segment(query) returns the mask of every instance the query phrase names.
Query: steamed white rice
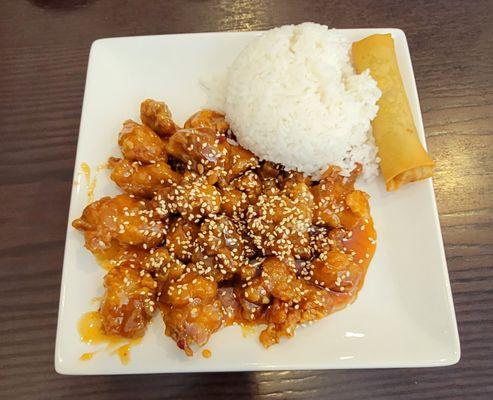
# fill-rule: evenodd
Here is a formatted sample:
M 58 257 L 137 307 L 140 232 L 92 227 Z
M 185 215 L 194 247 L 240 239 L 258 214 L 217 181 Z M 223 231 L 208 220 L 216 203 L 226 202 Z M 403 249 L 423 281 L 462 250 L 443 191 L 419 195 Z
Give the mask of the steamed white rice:
M 226 113 L 227 119 L 240 144 L 252 151 L 260 158 L 282 164 L 290 169 L 295 169 L 315 178 L 319 177 L 330 163 L 342 167 L 342 175 L 348 175 L 358 162 L 364 165 L 364 178 L 369 179 L 378 174 L 377 150 L 372 137 L 370 123 L 378 111 L 377 101 L 381 94 L 374 79 L 366 72 L 358 75 L 354 72 L 350 57 L 350 42 L 339 32 L 314 23 L 296 24 L 273 29 L 255 39 L 238 55 L 221 84 L 210 90 L 210 106 Z

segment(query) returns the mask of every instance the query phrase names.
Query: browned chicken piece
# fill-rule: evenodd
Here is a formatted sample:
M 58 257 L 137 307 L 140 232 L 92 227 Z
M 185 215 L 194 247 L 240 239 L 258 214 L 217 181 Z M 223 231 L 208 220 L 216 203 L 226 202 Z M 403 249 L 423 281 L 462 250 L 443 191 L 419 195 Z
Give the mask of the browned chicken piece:
M 294 201 L 284 195 L 267 195 L 263 194 L 258 197 L 257 203 L 249 206 L 247 213 L 247 219 L 250 235 L 253 239 L 255 245 L 259 248 L 263 250 L 264 255 L 274 255 L 282 259 L 293 255 L 297 258 L 309 258 L 311 254 L 308 231 L 312 223 L 312 209 L 309 205 L 302 202 Z
M 298 303 L 291 304 L 276 298 L 269 307 L 266 316 L 268 323 L 266 329 L 262 331 L 259 338 L 263 346 L 267 348 L 274 344 L 278 343 L 282 337 L 292 337 L 295 333 L 296 329 L 299 324 L 308 323 L 322 318 L 334 311 L 334 301 L 329 293 L 312 285 L 304 284 L 304 298 Z
M 298 325 L 320 319 L 332 312 L 334 307 L 334 301 L 329 292 L 308 283 L 302 279 L 297 278 L 293 278 L 292 283 L 299 295 L 287 301 L 277 296 L 268 307 L 266 318 L 268 323 L 267 327 L 260 335 L 260 341 L 266 348 L 279 342 L 282 337 L 289 337 L 293 336 Z M 284 298 L 289 298 L 289 290 L 284 294 Z
M 370 213 L 370 209 L 368 200 L 370 196 L 366 193 L 358 190 L 352 190 L 346 197 L 345 201 L 347 205 L 353 213 L 364 219 L 368 219 L 371 218 Z
M 218 216 L 220 217 L 206 218 L 202 224 L 198 233 L 197 241 L 205 254 L 209 256 L 214 256 L 217 267 L 222 274 L 226 276 L 230 273 L 234 273 L 245 261 L 244 249 L 242 236 L 238 233 L 233 222 L 225 216 Z
M 257 173 L 262 183 L 263 191 L 266 194 L 274 195 L 280 193 L 283 184 L 285 173 L 281 166 L 267 161 L 263 161 L 257 171 Z
M 117 240 L 120 244 L 141 246 L 146 249 L 157 246 L 163 239 L 165 232 L 165 226 L 159 217 L 145 201 L 135 199 L 125 195 L 119 195 L 115 197 L 104 197 L 88 205 L 84 210 L 81 218 L 74 220 L 72 224 L 75 228 L 84 232 L 85 238 L 85 246 L 93 253 L 99 253 L 110 247 L 112 240 Z
M 223 314 L 224 322 L 227 326 L 241 320 L 242 316 L 241 314 L 242 310 L 237 296 L 235 292 L 235 288 L 231 286 L 229 287 L 224 287 L 218 288 L 217 297 L 220 302 L 222 306 L 222 310 Z
M 276 296 L 289 300 L 300 296 L 300 293 L 296 291 L 296 276 L 285 263 L 280 261 L 274 257 L 269 257 L 262 262 L 260 269 L 260 275 L 256 270 L 253 277 L 247 278 L 244 283 L 237 290 L 237 296 L 241 308 L 242 318 L 252 322 L 262 317 L 267 307 Z M 244 274 L 244 267 L 242 271 Z
M 314 200 L 313 196 L 310 191 L 307 178 L 304 177 L 303 174 L 295 171 L 290 172 L 285 174 L 286 175 L 283 180 L 282 189 L 282 193 L 295 202 L 302 204 L 304 207 L 313 208 L 313 204 Z
M 349 229 L 353 228 L 354 224 L 358 218 L 354 218 L 351 212 L 348 214 L 349 207 L 346 202 L 346 198 L 353 190 L 354 182 L 361 170 L 361 166 L 358 165 L 352 172 L 350 177 L 346 178 L 339 176 L 340 168 L 332 166 L 326 171 L 317 185 L 311 187 L 311 192 L 314 197 L 314 223 L 318 225 L 323 225 L 332 228 L 344 226 Z M 353 204 L 357 199 L 353 198 Z
M 100 312 L 102 319 L 102 328 L 105 334 L 112 335 L 116 335 L 128 338 L 137 338 L 143 336 L 155 310 L 156 304 L 156 292 L 157 284 L 150 274 L 144 271 L 125 265 L 114 268 L 104 277 L 104 285 L 106 290 L 100 306 Z
M 118 143 L 125 158 L 134 161 L 138 161 L 144 163 L 149 163 L 161 160 L 166 160 L 165 144 L 157 134 L 147 126 L 139 124 L 131 120 L 128 120 L 124 122 L 122 130 L 120 131 Z
M 140 111 L 140 116 L 143 123 L 161 136 L 172 136 L 180 127 L 174 123 L 172 119 L 172 115 L 169 109 L 165 103 L 146 98 L 141 104 Z
M 310 268 L 312 272 L 309 276 L 311 281 L 317 285 L 321 286 L 335 292 L 346 293 L 351 296 L 359 287 L 360 282 L 364 276 L 364 270 L 355 263 L 350 255 L 341 252 L 337 250 L 331 250 L 321 254 L 317 259 L 313 260 Z
M 184 262 L 190 261 L 194 252 L 196 239 L 200 229 L 197 225 L 180 217 L 173 222 L 166 237 L 166 248 L 179 259 Z
M 245 193 L 250 204 L 255 204 L 259 196 L 262 192 L 263 187 L 260 179 L 254 171 L 250 170 L 238 177 L 231 181 L 231 185 L 237 189 Z
M 279 342 L 282 337 L 292 337 L 295 333 L 297 327 L 301 319 L 301 311 L 292 307 L 287 303 L 279 299 L 274 299 L 267 312 L 267 326 L 260 334 L 259 339 L 262 345 L 267 348 Z
M 212 129 L 206 128 L 194 128 L 178 130 L 170 139 L 167 146 L 167 150 L 170 155 L 183 162 L 189 170 L 195 171 L 201 174 L 207 173 L 212 178 L 211 183 L 219 181 L 223 186 L 232 179 L 249 169 L 254 168 L 258 165 L 258 159 L 250 152 L 244 149 L 232 142 L 223 135 L 217 134 Z
M 226 215 L 231 218 L 235 218 L 235 219 L 244 217 L 247 208 L 249 204 L 247 194 L 241 191 L 230 186 L 225 187 L 220 189 L 221 197 L 221 211 Z
M 219 264 L 215 256 L 205 254 L 197 242 L 197 245 L 194 251 L 191 262 L 187 266 L 187 271 L 193 272 L 218 283 L 225 280 L 227 278 L 232 278 L 232 274 L 225 275 L 220 271 Z
M 234 142 L 231 142 L 228 138 L 229 148 L 229 158 L 227 164 L 227 170 L 226 183 L 240 175 L 244 172 L 254 168 L 258 167 L 259 163 L 259 159 L 251 152 L 245 149 Z
M 167 146 L 167 150 L 170 155 L 183 162 L 188 168 L 201 174 L 215 167 L 223 167 L 227 158 L 228 152 L 228 145 L 226 137 L 222 135 L 216 135 L 213 129 L 205 128 L 191 128 L 187 129 L 181 129 L 174 134 L 170 139 Z
M 229 128 L 229 124 L 226 122 L 224 114 L 208 109 L 204 109 L 192 115 L 185 123 L 184 128 L 205 128 L 212 129 L 215 133 L 225 134 Z
M 294 259 L 288 259 L 284 262 L 274 257 L 267 257 L 261 266 L 262 270 L 261 277 L 264 286 L 269 294 L 284 301 L 290 301 L 299 302 L 303 293 L 300 280 L 296 276 L 294 269 Z
M 158 253 L 155 257 L 156 262 L 160 267 L 156 269 L 155 276 L 158 283 L 158 289 L 159 287 L 158 295 L 162 293 L 164 287 L 169 284 L 169 282 L 179 279 L 184 274 L 188 267 L 188 266 L 176 258 L 170 253 L 166 251 L 167 252 Z
M 132 162 L 126 159 L 110 158 L 108 164 L 110 169 L 112 169 L 111 178 L 122 190 L 129 194 L 141 197 L 152 198 L 157 190 L 170 186 L 181 181 L 181 175 L 173 170 L 164 160 L 154 163 L 146 165 L 141 165 L 137 162 Z
M 271 162 L 267 161 L 263 161 L 258 171 L 258 175 L 262 180 L 266 180 L 271 179 L 276 180 L 282 176 L 284 172 L 282 168 L 279 164 L 275 164 Z
M 310 245 L 314 251 L 314 255 L 316 255 L 329 250 L 334 244 L 334 242 L 329 235 L 331 231 L 327 227 L 321 226 L 313 226 L 309 228 L 310 240 Z M 345 232 L 341 237 L 341 240 L 345 236 Z
M 187 173 L 181 183 L 172 186 L 164 190 L 158 191 L 154 199 L 158 204 L 160 209 L 165 210 L 171 213 L 178 213 L 187 220 L 197 223 L 205 216 L 213 215 L 219 212 L 221 204 L 221 197 L 220 193 L 214 186 L 209 184 L 205 176 Z
M 217 283 L 194 273 L 189 273 L 176 280 L 169 283 L 163 289 L 160 300 L 160 306 L 166 327 L 165 333 L 173 339 L 182 350 L 189 356 L 194 355 L 191 347 L 195 344 L 199 346 L 206 344 L 212 334 L 220 328 L 223 322 L 223 315 L 221 302 L 216 298 L 217 292 Z
M 141 268 L 155 275 L 157 280 L 157 274 L 166 271 L 175 260 L 170 254 L 166 247 L 155 247 L 157 248 L 152 248 L 146 253 L 146 257 L 142 259 Z

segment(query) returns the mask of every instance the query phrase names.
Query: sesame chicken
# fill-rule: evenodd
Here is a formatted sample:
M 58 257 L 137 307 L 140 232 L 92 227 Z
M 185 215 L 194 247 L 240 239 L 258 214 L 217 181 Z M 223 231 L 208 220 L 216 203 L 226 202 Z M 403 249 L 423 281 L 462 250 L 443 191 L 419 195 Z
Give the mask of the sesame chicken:
M 143 163 L 148 163 L 166 159 L 165 143 L 160 138 L 154 131 L 145 125 L 141 125 L 131 120 L 124 121 L 124 123 L 119 135 L 118 143 L 123 154 L 126 159 Z
M 141 121 L 160 136 L 165 137 L 173 135 L 179 128 L 172 120 L 172 115 L 168 107 L 164 102 L 160 102 L 150 99 L 146 99 L 141 103 L 140 112 Z
M 110 335 L 116 335 L 128 338 L 135 338 L 143 336 L 155 310 L 157 309 L 156 302 L 156 283 L 152 276 L 147 272 L 126 265 L 122 265 L 114 268 L 108 272 L 104 279 L 105 293 L 101 302 L 100 311 L 102 319 L 102 327 L 105 334 Z
M 195 246 L 194 246 L 199 230 L 199 226 L 180 217 L 179 216 L 171 225 L 168 233 L 166 237 L 166 247 L 172 254 L 183 262 L 187 262 L 191 260 Z
M 216 297 L 218 284 L 194 273 L 188 273 L 178 279 L 170 281 L 163 289 L 160 299 L 160 304 L 167 333 L 187 355 L 193 355 L 190 345 L 195 344 L 201 346 L 207 343 L 211 334 L 218 330 L 222 326 L 223 316 L 221 303 Z
M 160 161 L 146 165 L 124 158 L 120 159 L 111 157 L 108 162 L 109 168 L 112 170 L 110 178 L 126 193 L 141 197 L 152 198 L 156 191 L 162 188 L 168 187 L 181 181 L 181 175 L 176 172 L 164 161 Z
M 184 175 L 182 182 L 169 186 L 168 190 L 157 191 L 155 198 L 160 208 L 165 209 L 174 214 L 178 213 L 186 219 L 192 222 L 198 223 L 204 216 L 218 213 L 220 209 L 221 201 L 220 193 L 216 187 L 208 183 L 207 179 L 203 176 L 198 176 L 193 173 L 188 173 Z
M 236 142 L 223 114 L 204 109 L 190 117 L 182 130 L 175 124 L 165 103 L 147 99 L 141 105 L 142 126 L 130 120 L 125 122 L 119 140 L 123 158 L 110 158 L 111 179 L 127 194 L 103 198 L 88 205 L 72 225 L 85 235 L 85 245 L 109 270 L 104 280 L 106 292 L 100 307 L 103 330 L 108 334 L 131 338 L 142 336 L 155 310 L 159 310 L 165 324 L 165 333 L 190 357 L 197 347 L 205 345 L 212 334 L 224 326 L 235 324 L 266 326 L 258 338 L 265 348 L 294 335 L 298 326 L 318 320 L 354 301 L 363 284 L 366 272 L 375 250 L 376 238 L 366 193 L 354 189 L 355 180 L 362 170 L 358 165 L 348 178 L 341 176 L 339 167 L 330 166 L 319 181 L 312 181 L 300 172 L 286 170 L 283 166 L 259 159 Z
M 343 292 L 350 293 L 357 288 L 362 277 L 362 269 L 355 263 L 350 254 L 334 250 L 330 250 L 323 253 L 316 259 L 312 263 L 312 267 L 313 274 L 310 275 L 310 281 L 314 282 L 318 285 L 329 289 L 334 292 Z
M 133 245 L 151 248 L 164 241 L 165 225 L 144 200 L 139 200 L 126 195 L 119 195 L 114 197 L 104 197 L 92 203 L 85 208 L 81 217 L 73 221 L 72 225 L 77 229 L 84 232 L 85 240 L 85 246 L 92 252 L 97 252 L 109 248 L 113 239 L 124 245 Z
M 191 116 L 184 124 L 184 128 L 205 128 L 212 129 L 215 133 L 226 134 L 229 128 L 229 124 L 226 122 L 224 114 L 209 109 L 205 109 L 199 111 Z
M 190 170 L 207 175 L 212 184 L 218 182 L 220 186 L 224 186 L 232 179 L 238 176 L 248 170 L 258 166 L 258 158 L 235 142 L 223 135 L 216 132 L 212 129 L 203 127 L 178 130 L 170 139 L 167 145 L 167 150 L 170 155 L 179 160 Z

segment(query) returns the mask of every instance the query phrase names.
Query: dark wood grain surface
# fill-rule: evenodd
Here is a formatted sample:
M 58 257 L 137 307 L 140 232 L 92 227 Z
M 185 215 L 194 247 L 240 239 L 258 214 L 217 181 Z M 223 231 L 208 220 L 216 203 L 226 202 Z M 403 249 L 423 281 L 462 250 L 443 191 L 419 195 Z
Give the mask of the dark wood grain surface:
M 154 398 L 177 399 L 286 399 L 359 398 L 440 399 L 493 398 L 493 21 L 493 1 L 280 1 L 256 0 L 216 1 L 2 0 L 0 8 L 0 399 L 141 399 Z M 397 27 L 407 32 L 430 150 L 438 165 L 434 181 L 461 339 L 462 360 L 453 367 L 427 369 L 193 374 L 106 377 L 73 377 L 56 375 L 53 365 L 55 336 L 64 241 L 88 53 L 91 41 L 103 37 L 190 32 L 262 29 L 309 20 L 340 28 Z

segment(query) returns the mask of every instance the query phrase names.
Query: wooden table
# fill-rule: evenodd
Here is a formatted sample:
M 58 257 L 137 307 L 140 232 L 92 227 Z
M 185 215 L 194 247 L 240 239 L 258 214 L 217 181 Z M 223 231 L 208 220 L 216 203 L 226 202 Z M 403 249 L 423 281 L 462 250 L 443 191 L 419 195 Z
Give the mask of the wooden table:
M 170 399 L 212 398 L 217 399 L 317 399 L 333 397 L 340 399 L 366 398 L 439 399 L 492 398 L 493 392 L 493 26 L 493 1 L 293 1 L 243 0 L 229 1 L 3 0 L 0 4 L 0 308 L 0 399 L 56 399 L 60 398 L 123 399 L 165 398 Z M 190 32 L 263 29 L 309 20 L 340 28 L 397 27 L 407 32 L 430 150 L 437 162 L 435 185 L 462 346 L 462 358 L 457 366 L 431 369 L 191 374 L 106 377 L 73 377 L 56 375 L 53 360 L 62 261 L 69 200 L 89 47 L 92 41 L 101 37 Z

